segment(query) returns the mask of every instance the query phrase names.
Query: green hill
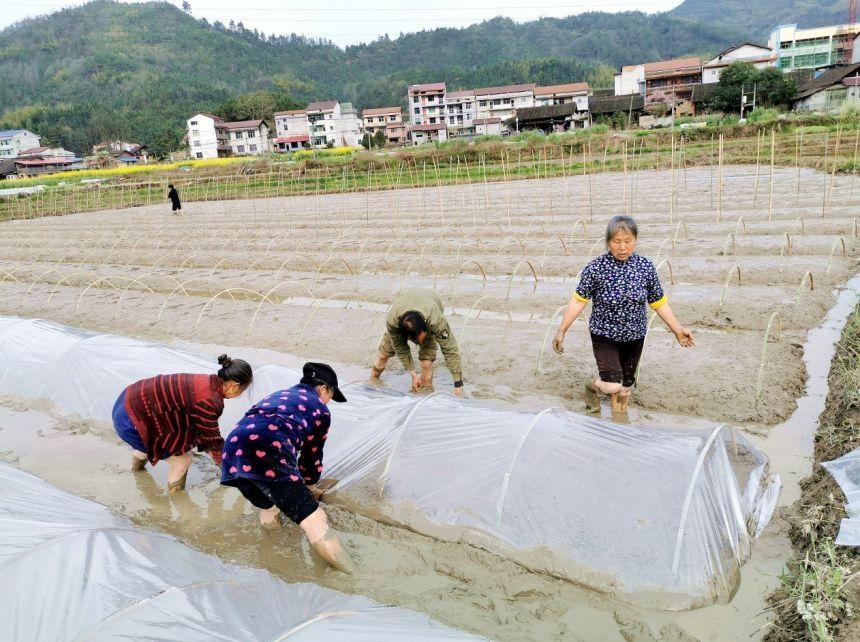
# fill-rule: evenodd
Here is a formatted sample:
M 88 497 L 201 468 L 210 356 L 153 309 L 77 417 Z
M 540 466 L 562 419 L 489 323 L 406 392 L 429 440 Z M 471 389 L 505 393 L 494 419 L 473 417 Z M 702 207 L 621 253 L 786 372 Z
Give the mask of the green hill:
M 168 3 L 121 4 L 107 0 L 100 0 L 20 23 L 0 32 L 0 127 L 25 127 L 40 132 L 47 142 L 86 152 L 93 143 L 106 138 L 128 138 L 153 145 L 159 150 L 178 144 L 186 116 L 199 110 L 213 110 L 233 95 L 262 90 L 274 93 L 277 109 L 310 100 L 336 98 L 363 107 L 401 103 L 407 83 L 447 80 L 452 86 L 492 85 L 528 81 L 547 83 L 587 80 L 595 84 L 609 85 L 613 68 L 631 62 L 714 52 L 743 37 L 743 32 L 662 15 L 589 13 L 561 19 L 542 19 L 521 24 L 500 17 L 463 29 L 434 29 L 343 49 L 331 43 L 296 36 L 272 37 L 234 25 L 227 26 L 192 17 Z
M 847 23 L 848 5 L 847 0 L 718 0 L 686 0 L 667 14 L 674 17 L 719 24 L 725 27 L 748 33 L 749 37 L 756 41 L 765 43 L 769 33 L 774 27 L 784 24 L 797 24 L 801 28 L 806 28 Z

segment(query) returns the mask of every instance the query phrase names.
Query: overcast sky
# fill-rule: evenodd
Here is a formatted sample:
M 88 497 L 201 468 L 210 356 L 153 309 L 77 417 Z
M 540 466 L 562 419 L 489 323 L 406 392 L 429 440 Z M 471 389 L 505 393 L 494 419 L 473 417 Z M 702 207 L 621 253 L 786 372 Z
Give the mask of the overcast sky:
M 375 0 L 363 3 L 353 0 L 190 0 L 193 16 L 214 20 L 242 22 L 249 29 L 257 29 L 267 34 L 283 34 L 298 33 L 314 37 L 325 37 L 341 45 L 371 41 L 387 32 L 392 38 L 400 34 L 443 26 L 462 27 L 500 15 L 519 21 L 532 20 L 541 17 L 561 17 L 588 11 L 615 11 L 638 10 L 651 13 L 668 10 L 680 4 L 682 0 L 530 0 L 437 0 L 423 5 L 433 9 L 417 8 L 415 3 L 398 0 Z M 84 4 L 83 0 L 0 0 L 0 29 L 24 18 L 47 14 L 62 8 Z M 181 6 L 183 0 L 168 0 L 174 5 Z

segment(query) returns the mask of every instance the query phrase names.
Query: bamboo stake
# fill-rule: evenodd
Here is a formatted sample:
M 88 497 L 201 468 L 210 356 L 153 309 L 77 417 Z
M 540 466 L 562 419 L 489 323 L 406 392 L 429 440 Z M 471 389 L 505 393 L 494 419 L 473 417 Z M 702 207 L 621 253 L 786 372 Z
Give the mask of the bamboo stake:
M 800 130 L 800 135 L 797 140 L 797 194 L 795 194 L 794 200 L 795 204 L 800 202 L 800 164 L 803 159 L 803 130 Z
M 838 157 L 841 139 L 841 122 L 837 126 L 837 136 L 834 149 L 832 170 L 830 184 L 827 198 L 829 206 L 834 189 L 836 172 L 838 165 Z
M 719 137 L 718 156 L 719 154 L 718 169 L 718 181 L 717 204 L 717 222 L 721 222 L 722 210 L 723 166 L 723 154 L 724 138 L 722 132 Z
M 772 127 L 771 134 L 771 147 L 770 170 L 769 198 L 768 211 L 768 221 L 772 221 L 773 207 L 773 196 L 774 176 L 775 154 L 775 131 Z
M 858 172 L 858 149 L 858 145 L 860 145 L 860 127 L 858 127 L 855 132 L 855 140 L 852 164 L 852 173 L 850 185 L 849 203 L 853 202 L 853 197 L 855 178 Z
M 761 141 L 763 137 L 763 132 L 757 132 L 756 160 L 756 170 L 755 181 L 754 198 L 753 205 L 757 205 L 757 197 L 759 189 L 760 171 L 760 161 Z
M 623 159 L 623 197 L 626 207 L 626 214 L 629 216 L 631 212 L 631 204 L 628 198 L 628 189 L 627 166 L 627 152 L 628 144 L 626 140 L 625 140 L 624 144 L 622 161 Z
M 822 218 L 826 218 L 827 192 L 827 171 L 828 149 L 828 132 L 825 133 L 824 152 L 823 170 L 822 174 L 823 176 L 822 195 Z
M 675 198 L 675 136 L 673 132 L 671 139 L 671 151 L 670 174 L 670 213 L 669 211 L 670 224 L 674 222 Z

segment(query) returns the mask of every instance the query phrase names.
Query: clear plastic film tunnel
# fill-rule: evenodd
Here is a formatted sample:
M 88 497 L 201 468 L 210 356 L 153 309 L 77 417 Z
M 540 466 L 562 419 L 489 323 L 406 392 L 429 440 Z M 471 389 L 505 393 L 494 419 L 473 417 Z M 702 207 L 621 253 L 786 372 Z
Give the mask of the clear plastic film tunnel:
M 478 640 L 472 636 L 435 623 L 426 616 L 401 608 L 383 607 L 364 597 L 347 595 L 311 584 L 289 584 L 264 571 L 230 565 L 186 546 L 166 535 L 145 531 L 94 502 L 73 496 L 5 463 L 0 463 L 0 579 L 4 588 L 4 599 L 0 601 L 0 638 L 18 642 L 76 640 L 181 640 L 191 642 L 266 640 L 331 640 L 376 642 L 380 640 Z
M 613 424 L 560 409 L 548 409 L 538 413 L 509 410 L 477 402 L 457 400 L 443 392 L 421 397 L 388 392 L 363 384 L 347 384 L 348 404 L 332 404 L 333 422 L 326 448 L 323 477 L 334 483 L 325 498 L 382 521 L 399 524 L 440 539 L 459 541 L 491 551 L 526 566 L 642 606 L 683 610 L 730 599 L 739 584 L 739 569 L 750 553 L 753 541 L 770 519 L 779 489 L 779 477 L 769 474 L 767 458 L 740 434 L 724 427 L 702 430 Z M 52 401 L 61 412 L 107 422 L 117 396 L 128 383 L 163 372 L 213 372 L 214 359 L 135 339 L 85 332 L 46 321 L 0 318 L 0 394 Z M 253 401 L 297 382 L 300 373 L 282 366 L 253 364 L 256 370 L 252 390 L 227 404 L 220 428 L 225 435 Z

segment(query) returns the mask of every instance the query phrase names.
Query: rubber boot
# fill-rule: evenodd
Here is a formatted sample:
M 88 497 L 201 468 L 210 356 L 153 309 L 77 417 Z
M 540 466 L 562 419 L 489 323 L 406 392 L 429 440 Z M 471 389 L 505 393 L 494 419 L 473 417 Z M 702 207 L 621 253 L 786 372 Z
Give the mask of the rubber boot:
M 314 550 L 331 566 L 344 573 L 351 575 L 355 575 L 355 567 L 352 558 L 342 544 L 340 540 L 330 527 L 328 528 L 320 539 L 310 543 Z
M 131 471 L 136 472 L 144 471 L 147 463 L 147 459 L 141 459 L 134 455 L 132 457 Z
M 181 491 L 184 491 L 185 489 L 187 477 L 187 470 L 178 481 L 172 482 L 168 482 L 167 487 L 169 494 L 174 494 Z
M 593 414 L 600 414 L 601 410 L 600 399 L 599 393 L 594 385 L 593 381 L 586 381 L 584 388 L 584 393 L 586 409 L 586 412 Z

